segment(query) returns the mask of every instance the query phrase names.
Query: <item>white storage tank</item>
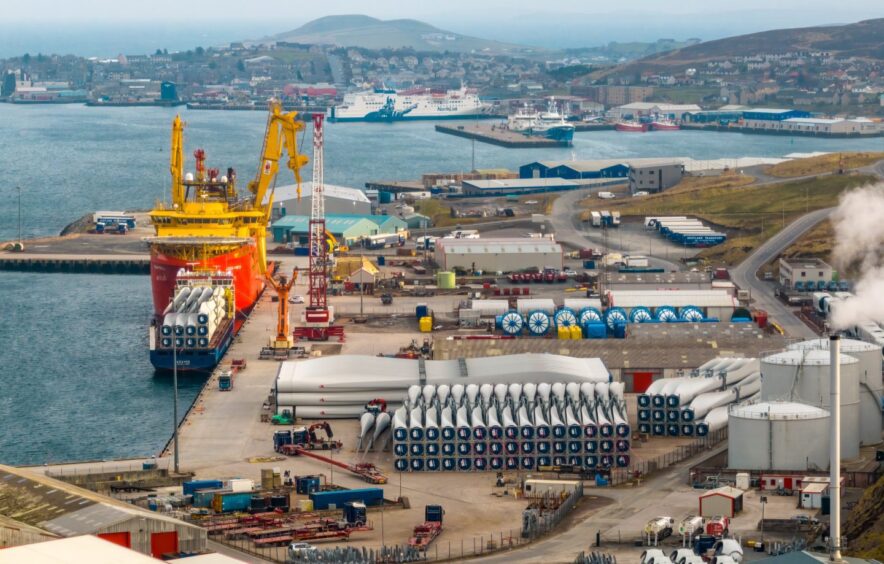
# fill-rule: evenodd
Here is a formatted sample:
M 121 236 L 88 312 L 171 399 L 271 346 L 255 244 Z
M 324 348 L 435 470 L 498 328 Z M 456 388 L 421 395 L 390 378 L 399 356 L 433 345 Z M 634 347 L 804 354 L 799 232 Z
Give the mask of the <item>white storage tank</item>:
M 880 443 L 883 423 L 879 401 L 884 396 L 884 383 L 882 383 L 882 347 L 860 340 L 841 338 L 841 352 L 855 358 L 859 361 L 860 429 L 860 440 L 862 445 L 871 445 Z M 787 347 L 791 350 L 829 350 L 829 339 L 814 339 L 794 344 Z
M 826 409 L 830 408 L 830 355 L 829 350 L 789 350 L 766 357 L 761 361 L 762 381 L 761 400 L 766 401 L 795 401 Z M 850 355 L 841 354 L 841 460 L 856 458 L 859 454 L 860 432 L 859 361 Z
M 829 412 L 818 407 L 792 402 L 772 401 L 732 406 L 728 415 L 728 467 L 743 470 L 797 470 L 826 469 L 829 463 Z

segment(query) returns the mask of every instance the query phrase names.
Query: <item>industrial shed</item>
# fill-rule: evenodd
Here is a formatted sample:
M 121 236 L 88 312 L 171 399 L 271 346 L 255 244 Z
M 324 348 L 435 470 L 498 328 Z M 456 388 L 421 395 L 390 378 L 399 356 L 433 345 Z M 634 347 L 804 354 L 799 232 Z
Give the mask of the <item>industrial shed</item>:
M 462 239 L 451 239 L 443 238 L 436 241 L 435 250 L 435 260 L 442 270 L 453 270 L 493 272 L 510 272 L 549 267 L 562 270 L 564 260 L 562 246 L 549 239 L 539 238 Z
M 743 509 L 743 491 L 729 486 L 724 486 L 700 495 L 699 500 L 699 515 L 703 517 L 725 516 L 729 518 L 733 517 Z
M 739 306 L 739 301 L 725 289 L 700 290 L 685 289 L 681 290 L 610 290 L 611 301 L 609 305 L 624 308 L 628 311 L 635 307 L 656 308 L 666 306 L 681 308 L 682 307 L 693 306 L 703 310 L 707 318 L 717 318 L 723 321 L 729 321 L 735 311 Z
M 342 215 L 326 215 L 326 230 L 335 236 L 339 242 L 350 245 L 363 238 L 374 235 L 398 233 L 407 229 L 406 223 L 401 219 L 391 216 L 363 215 Z M 307 244 L 309 237 L 309 223 L 310 219 L 309 215 L 287 215 L 274 222 L 271 227 L 274 243 L 286 243 Z
M 628 165 L 624 160 L 610 159 L 603 160 L 581 161 L 540 161 L 527 164 L 520 167 L 520 178 L 524 179 L 531 178 L 558 178 L 574 180 L 579 179 L 614 178 L 626 178 L 628 174 Z
M 570 190 L 580 187 L 578 183 L 561 178 L 547 177 L 541 178 L 502 179 L 484 180 L 463 180 L 463 191 L 465 195 L 476 196 L 498 196 L 548 192 Z
M 0 465 L 0 515 L 13 516 L 20 522 L 62 537 L 74 537 L 82 535 L 94 535 L 144 554 L 159 557 L 164 554 L 183 552 L 201 552 L 207 548 L 207 532 L 203 529 L 167 516 L 144 510 L 43 475 L 16 468 Z
M 358 189 L 340 186 L 325 184 L 324 189 L 326 214 L 332 214 L 367 215 L 371 214 L 371 202 L 364 192 Z M 312 182 L 303 182 L 301 188 L 301 196 L 299 200 L 297 193 L 297 185 L 287 185 L 277 187 L 274 192 L 274 202 L 271 214 L 271 222 L 287 215 L 300 215 L 309 216 L 311 212 L 312 200 Z M 265 199 L 265 204 L 269 198 L 269 194 Z
M 155 559 L 91 535 L 84 535 L 75 537 L 52 540 L 0 550 L 0 564 L 18 564 L 22 563 L 35 564 L 83 563 L 145 564 L 157 563 Z

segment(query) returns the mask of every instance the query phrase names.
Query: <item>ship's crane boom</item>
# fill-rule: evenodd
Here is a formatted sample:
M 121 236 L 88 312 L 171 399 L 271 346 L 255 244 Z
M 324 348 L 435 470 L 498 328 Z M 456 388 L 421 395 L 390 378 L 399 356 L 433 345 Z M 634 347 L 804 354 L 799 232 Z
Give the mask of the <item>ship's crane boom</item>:
M 173 204 L 180 209 L 183 205 L 185 197 L 184 176 L 184 149 L 183 136 L 184 124 L 177 114 L 173 121 L 171 137 L 170 168 L 172 187 L 172 194 Z
M 304 130 L 304 124 L 296 119 L 297 112 L 283 113 L 281 103 L 276 99 L 271 100 L 260 165 L 255 177 L 247 186 L 254 197 L 254 207 L 265 214 L 260 229 L 266 229 L 266 225 L 270 218 L 273 200 L 273 189 L 283 149 L 288 153 L 289 157 L 287 164 L 294 174 L 297 184 L 297 192 L 300 199 L 301 183 L 300 168 L 308 163 L 307 157 L 298 153 L 296 139 L 297 133 Z M 263 258 L 260 265 L 262 273 L 266 274 L 266 248 L 261 248 L 258 254 Z M 258 239 L 259 245 L 266 245 L 263 237 Z
M 288 301 L 290 292 L 297 279 L 298 272 L 295 268 L 292 273 L 291 278 L 287 281 L 283 275 L 277 280 L 269 272 L 266 276 L 267 281 L 274 289 L 277 293 L 278 299 L 278 310 L 277 333 L 275 338 L 271 344 L 274 349 L 289 349 L 293 345 L 289 319 L 289 305 Z

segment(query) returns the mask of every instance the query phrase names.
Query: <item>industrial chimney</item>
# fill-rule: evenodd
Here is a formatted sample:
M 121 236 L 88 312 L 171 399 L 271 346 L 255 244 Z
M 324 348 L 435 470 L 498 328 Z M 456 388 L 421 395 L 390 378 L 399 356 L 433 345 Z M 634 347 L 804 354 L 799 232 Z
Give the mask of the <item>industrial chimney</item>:
M 830 467 L 830 562 L 842 562 L 841 551 L 841 525 L 840 521 L 841 499 L 840 453 L 841 449 L 841 411 L 840 388 L 841 384 L 840 363 L 840 335 L 836 334 L 830 336 L 830 399 L 831 416 Z

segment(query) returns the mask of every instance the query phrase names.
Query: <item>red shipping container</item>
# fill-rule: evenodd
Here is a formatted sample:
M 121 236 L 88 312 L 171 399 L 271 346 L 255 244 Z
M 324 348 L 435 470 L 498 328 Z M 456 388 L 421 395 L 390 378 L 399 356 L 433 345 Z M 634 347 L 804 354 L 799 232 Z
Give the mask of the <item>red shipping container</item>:
M 653 372 L 632 372 L 633 380 L 633 387 L 632 392 L 637 393 L 645 393 L 653 380 Z

